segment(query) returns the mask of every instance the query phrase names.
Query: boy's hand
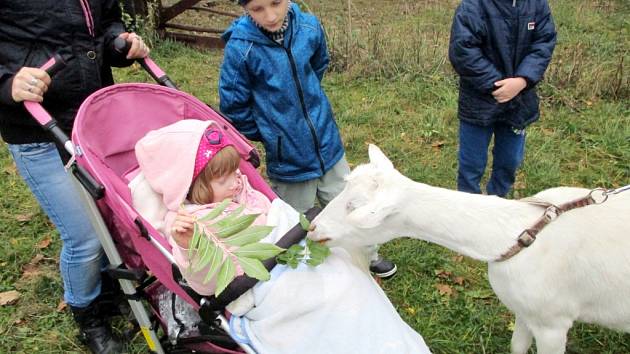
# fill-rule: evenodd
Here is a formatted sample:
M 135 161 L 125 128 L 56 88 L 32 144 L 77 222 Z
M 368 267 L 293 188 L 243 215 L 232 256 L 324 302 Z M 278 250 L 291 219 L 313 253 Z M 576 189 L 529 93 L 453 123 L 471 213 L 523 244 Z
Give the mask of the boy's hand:
M 498 81 L 494 84 L 497 89 L 492 92 L 492 94 L 497 102 L 502 103 L 507 102 L 511 100 L 523 90 L 527 85 L 527 83 L 525 79 L 521 77 L 514 78 L 510 78 Z
M 194 223 L 196 219 L 193 215 L 182 209 L 180 209 L 177 214 L 174 220 L 171 230 L 171 235 L 179 246 L 183 248 L 189 248 L 189 244 L 191 239 L 192 239 L 194 227 Z

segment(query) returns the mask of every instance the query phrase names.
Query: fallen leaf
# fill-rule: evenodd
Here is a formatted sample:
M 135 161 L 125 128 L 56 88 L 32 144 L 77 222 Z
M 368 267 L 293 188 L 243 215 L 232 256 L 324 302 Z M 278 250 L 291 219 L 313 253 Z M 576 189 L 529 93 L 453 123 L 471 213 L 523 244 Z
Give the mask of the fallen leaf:
M 40 261 L 45 259 L 44 255 L 39 253 L 38 252 L 29 262 L 29 264 L 35 265 L 36 264 L 40 262 Z
M 36 247 L 39 249 L 43 249 L 48 247 L 50 244 L 52 240 L 51 240 L 50 236 L 46 236 L 44 239 L 37 243 Z
M 541 128 L 541 130 L 544 134 L 545 135 L 550 136 L 554 134 L 555 132 L 555 130 L 554 129 L 546 128 Z
M 20 222 L 27 222 L 31 220 L 32 220 L 33 216 L 32 212 L 27 214 L 20 214 L 16 215 L 15 219 Z
M 5 165 L 3 169 L 3 172 L 8 174 L 9 175 L 17 175 L 17 169 L 14 163 L 10 163 L 12 164 Z
M 444 296 L 445 295 L 450 297 L 453 293 L 453 289 L 449 285 L 445 284 L 436 284 L 435 286 L 438 291 L 440 295 Z
M 442 269 L 439 269 L 435 270 L 435 275 L 439 278 L 445 279 L 449 279 L 452 274 L 452 272 L 443 270 Z
M 64 302 L 66 301 L 61 300 L 56 308 L 57 313 L 58 312 L 61 312 L 65 310 L 67 307 L 67 303 Z
M 452 256 L 452 260 L 455 262 L 462 262 L 464 257 L 463 255 L 454 255 L 456 256 Z
M 416 313 L 416 311 L 414 307 L 407 307 L 406 306 L 405 311 L 411 315 L 415 315 Z
M 10 305 L 15 303 L 16 302 L 17 302 L 21 295 L 18 291 L 14 290 L 10 290 L 12 291 L 8 291 L 0 293 L 0 306 Z
M 524 182 L 522 181 L 518 181 L 514 183 L 513 188 L 515 190 L 524 190 L 527 186 L 528 185 Z
M 453 282 L 458 285 L 463 285 L 465 281 L 465 279 L 464 278 L 460 276 L 457 276 L 453 278 Z
M 438 141 L 433 143 L 430 145 L 434 148 L 441 148 L 444 144 L 445 146 L 445 141 Z
M 21 279 L 26 279 L 35 277 L 42 273 L 38 265 L 39 262 L 44 259 L 44 258 L 43 254 L 38 254 L 32 258 L 29 263 L 25 264 L 22 269 L 22 274 Z
M 15 326 L 16 325 L 20 325 L 26 322 L 25 321 L 24 319 L 18 319 L 14 321 Z

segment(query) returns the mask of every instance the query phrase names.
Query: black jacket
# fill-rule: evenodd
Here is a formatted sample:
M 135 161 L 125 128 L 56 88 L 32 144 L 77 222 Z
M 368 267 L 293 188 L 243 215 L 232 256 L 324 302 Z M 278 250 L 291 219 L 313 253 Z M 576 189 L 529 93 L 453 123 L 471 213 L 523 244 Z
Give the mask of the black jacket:
M 449 58 L 456 72 L 460 75 L 459 118 L 470 123 L 487 126 L 500 120 L 520 129 L 537 120 L 539 116 L 539 103 L 535 88 L 536 84 L 540 81 L 551 59 L 556 41 L 556 31 L 547 0 L 463 0 L 457 9 L 452 23 L 449 51 Z M 493 97 L 494 82 L 511 77 L 524 77 L 528 84 L 523 91 L 509 102 L 500 105 Z
M 15 103 L 11 96 L 11 88 L 12 78 L 21 67 L 39 67 L 57 52 L 67 61 L 68 66 L 54 76 L 48 91 L 44 96 L 43 105 L 59 123 L 64 130 L 69 133 L 72 127 L 74 117 L 82 101 L 90 94 L 98 89 L 113 83 L 110 66 L 125 66 L 131 63 L 120 54 L 113 51 L 112 46 L 113 40 L 124 31 L 118 0 L 32 0 L 26 1 L 0 0 L 0 133 L 4 141 L 15 144 L 52 141 L 20 104 Z M 93 23 L 93 36 L 89 30 L 89 25 Z

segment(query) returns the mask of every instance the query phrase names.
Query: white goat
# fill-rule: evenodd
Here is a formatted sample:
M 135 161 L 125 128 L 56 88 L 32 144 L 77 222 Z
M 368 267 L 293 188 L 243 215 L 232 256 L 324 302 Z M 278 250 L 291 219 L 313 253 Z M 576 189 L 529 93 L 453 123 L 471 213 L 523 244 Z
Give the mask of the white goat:
M 313 221 L 314 230 L 308 236 L 313 239 L 350 248 L 384 242 L 398 237 L 407 236 L 432 242 L 473 258 L 487 262 L 490 284 L 499 298 L 516 316 L 515 327 L 511 342 L 512 354 L 525 354 L 535 337 L 539 354 L 564 353 L 567 333 L 574 321 L 593 323 L 630 333 L 630 191 L 610 196 L 604 203 L 574 209 L 563 214 L 542 229 L 535 242 L 508 260 L 497 262 L 515 243 L 522 231 L 531 227 L 542 215 L 544 208 L 526 202 L 448 190 L 414 182 L 398 172 L 387 158 L 376 146 L 369 145 L 370 163 L 356 167 L 347 178 L 347 186 Z M 536 194 L 533 198 L 559 204 L 586 196 L 590 190 L 578 188 L 554 188 Z

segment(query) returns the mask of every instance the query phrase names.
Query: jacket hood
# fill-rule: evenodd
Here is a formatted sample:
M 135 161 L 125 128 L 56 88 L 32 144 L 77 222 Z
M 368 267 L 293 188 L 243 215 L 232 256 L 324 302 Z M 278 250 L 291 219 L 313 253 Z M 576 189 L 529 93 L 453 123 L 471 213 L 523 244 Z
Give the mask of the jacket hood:
M 225 44 L 232 39 L 240 39 L 268 45 L 277 45 L 259 29 L 250 16 L 244 15 L 235 20 L 225 32 L 224 32 L 221 37 Z M 292 28 L 297 28 L 299 18 L 300 10 L 298 5 L 291 3 L 288 10 L 287 16 L 289 16 L 289 25 L 287 35 Z
M 151 131 L 138 141 L 135 146 L 136 157 L 140 168 L 149 184 L 154 191 L 162 195 L 163 202 L 170 211 L 177 211 L 187 196 L 192 180 L 196 155 L 201 137 L 206 129 L 214 121 L 204 121 L 193 119 L 184 119 L 173 124 Z

